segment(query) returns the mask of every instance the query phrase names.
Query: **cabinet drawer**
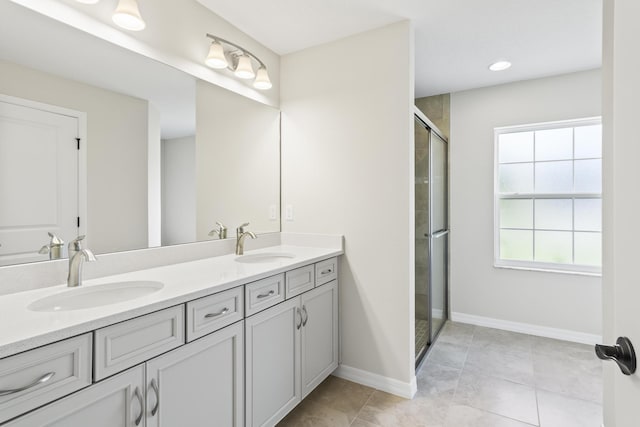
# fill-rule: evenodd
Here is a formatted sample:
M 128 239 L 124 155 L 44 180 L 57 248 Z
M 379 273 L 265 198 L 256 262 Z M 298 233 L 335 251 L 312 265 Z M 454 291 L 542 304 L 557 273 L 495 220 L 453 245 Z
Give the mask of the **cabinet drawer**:
M 315 264 L 315 270 L 316 286 L 324 284 L 336 279 L 337 277 L 337 258 L 332 258 L 327 260 Z
M 0 360 L 0 423 L 76 391 L 91 384 L 91 362 L 92 342 L 91 333 L 83 335 L 48 345 Z
M 191 341 L 222 328 L 235 322 L 243 319 L 244 315 L 243 294 L 243 286 L 235 288 L 187 303 L 187 341 Z
M 246 316 L 250 316 L 285 300 L 284 284 L 285 278 L 283 273 L 275 276 L 260 280 L 249 284 L 245 286 Z
M 184 344 L 184 306 L 180 305 L 100 329 L 95 331 L 94 380 L 100 380 Z
M 287 299 L 305 292 L 314 288 L 315 284 L 314 270 L 314 265 L 308 265 L 285 273 L 286 293 L 286 297 Z

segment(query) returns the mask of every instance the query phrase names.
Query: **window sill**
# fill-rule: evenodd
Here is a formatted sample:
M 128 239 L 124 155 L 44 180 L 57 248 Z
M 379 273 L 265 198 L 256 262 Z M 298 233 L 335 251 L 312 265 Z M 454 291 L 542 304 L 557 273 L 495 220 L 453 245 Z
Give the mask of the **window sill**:
M 602 273 L 600 272 L 579 271 L 573 270 L 567 270 L 548 268 L 529 266 L 518 266 L 498 264 L 493 265 L 494 268 L 516 270 L 533 271 L 538 272 L 553 273 L 573 275 L 583 276 L 598 277 L 602 277 Z

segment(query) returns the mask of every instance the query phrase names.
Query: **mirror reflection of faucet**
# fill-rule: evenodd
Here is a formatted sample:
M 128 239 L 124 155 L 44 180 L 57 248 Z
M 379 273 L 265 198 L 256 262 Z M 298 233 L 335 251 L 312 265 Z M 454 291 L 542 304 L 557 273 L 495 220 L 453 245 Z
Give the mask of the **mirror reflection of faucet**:
M 220 222 L 216 221 L 216 223 L 217 227 L 209 232 L 208 235 L 211 236 L 218 235 L 218 239 L 226 239 L 227 237 L 227 228 Z
M 97 259 L 91 250 L 82 247 L 81 241 L 86 237 L 83 235 L 70 242 L 68 247 L 69 257 L 69 269 L 67 281 L 67 287 L 78 287 L 82 285 L 82 273 L 84 261 L 89 262 L 96 261 Z
M 236 255 L 243 255 L 244 251 L 244 240 L 248 234 L 252 239 L 256 239 L 257 237 L 253 232 L 244 230 L 244 227 L 248 227 L 249 223 L 245 223 L 241 225 L 236 229 L 237 236 L 236 245 Z
M 65 242 L 60 238 L 56 235 L 50 232 L 48 232 L 50 239 L 49 244 L 45 245 L 39 250 L 38 254 L 48 254 L 50 260 L 55 260 L 63 258 L 63 246 Z

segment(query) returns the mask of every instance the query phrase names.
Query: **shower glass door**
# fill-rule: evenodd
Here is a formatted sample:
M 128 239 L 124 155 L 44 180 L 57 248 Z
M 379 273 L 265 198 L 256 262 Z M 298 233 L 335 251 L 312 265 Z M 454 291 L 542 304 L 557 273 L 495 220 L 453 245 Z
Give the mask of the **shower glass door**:
M 448 257 L 448 201 L 447 142 L 427 126 L 428 125 L 416 115 L 415 122 L 415 291 L 415 332 L 416 366 L 420 363 L 430 345 L 448 318 Z

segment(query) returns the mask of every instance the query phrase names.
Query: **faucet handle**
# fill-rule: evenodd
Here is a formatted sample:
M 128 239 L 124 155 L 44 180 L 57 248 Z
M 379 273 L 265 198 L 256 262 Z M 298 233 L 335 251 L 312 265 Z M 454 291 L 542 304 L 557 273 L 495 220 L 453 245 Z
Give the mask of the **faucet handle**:
M 64 243 L 64 241 L 56 235 L 50 232 L 48 232 L 48 234 L 51 239 L 50 244 L 51 246 L 58 245 L 63 245 Z
M 68 247 L 70 252 L 75 251 L 73 252 L 78 252 L 82 250 L 82 246 L 81 241 L 85 239 L 86 235 L 82 235 L 77 237 L 77 238 L 70 242 Z
M 250 225 L 250 223 L 248 222 L 241 225 L 237 228 L 237 232 L 238 234 L 242 234 L 244 231 L 244 227 L 246 227 Z

